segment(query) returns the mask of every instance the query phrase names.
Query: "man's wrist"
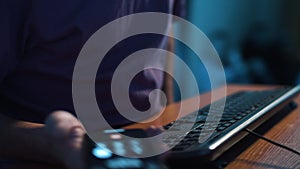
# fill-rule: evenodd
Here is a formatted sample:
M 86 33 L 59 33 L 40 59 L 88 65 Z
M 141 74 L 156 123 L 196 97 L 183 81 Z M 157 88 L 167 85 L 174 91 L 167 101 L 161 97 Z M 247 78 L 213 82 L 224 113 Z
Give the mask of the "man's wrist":
M 16 161 L 24 161 L 22 160 L 45 162 L 45 163 L 58 164 L 57 160 L 53 154 L 51 149 L 50 144 L 44 124 L 34 123 L 16 120 L 2 115 L 0 115 L 0 131 L 1 131 L 0 135 L 2 139 L 0 141 L 0 158 L 6 159 L 10 159 Z

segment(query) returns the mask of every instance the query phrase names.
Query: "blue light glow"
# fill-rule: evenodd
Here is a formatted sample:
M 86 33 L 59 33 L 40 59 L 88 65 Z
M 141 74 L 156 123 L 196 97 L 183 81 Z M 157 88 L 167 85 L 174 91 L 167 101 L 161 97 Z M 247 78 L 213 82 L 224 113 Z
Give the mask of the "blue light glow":
M 106 159 L 112 157 L 112 152 L 108 149 L 106 147 L 100 146 L 99 145 L 93 149 L 92 154 L 96 157 L 102 159 Z

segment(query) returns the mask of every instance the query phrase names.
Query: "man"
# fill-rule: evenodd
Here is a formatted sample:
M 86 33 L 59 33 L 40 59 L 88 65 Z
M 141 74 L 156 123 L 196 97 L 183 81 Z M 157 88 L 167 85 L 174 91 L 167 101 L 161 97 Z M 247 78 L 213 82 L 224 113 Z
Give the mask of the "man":
M 38 161 L 56 165 L 62 165 L 72 169 L 84 168 L 82 141 L 85 133 L 84 128 L 77 119 L 72 100 L 72 76 L 75 63 L 81 48 L 94 32 L 106 24 L 115 19 L 126 15 L 141 12 L 155 12 L 174 13 L 176 8 L 182 7 L 185 1 L 163 0 L 158 1 L 148 0 L 111 0 L 107 1 L 61 0 L 47 1 L 43 0 L 35 1 L 0 1 L 1 26 L 0 31 L 2 43 L 0 50 L 0 138 L 0 158 L 5 159 Z M 146 35 L 129 38 L 116 45 L 105 57 L 114 59 L 108 59 L 100 66 L 96 82 L 96 94 L 99 106 L 105 116 L 112 126 L 119 127 L 132 123 L 132 122 L 118 114 L 113 104 L 110 92 L 111 75 L 118 64 L 128 55 L 138 50 L 148 48 L 166 48 L 167 37 L 155 35 Z M 155 89 L 163 87 L 163 72 L 154 70 L 146 70 L 137 76 L 129 92 L 132 103 L 137 109 L 144 110 L 149 106 L 147 101 L 149 92 Z

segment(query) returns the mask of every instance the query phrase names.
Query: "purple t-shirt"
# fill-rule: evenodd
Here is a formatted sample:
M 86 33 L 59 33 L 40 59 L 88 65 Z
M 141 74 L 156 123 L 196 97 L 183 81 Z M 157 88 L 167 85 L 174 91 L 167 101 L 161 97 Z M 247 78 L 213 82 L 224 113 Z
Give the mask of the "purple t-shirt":
M 89 1 L 83 0 L 56 0 L 48 1 L 44 0 L 30 1 L 22 1 L 13 0 L 0 2 L 0 35 L 1 39 L 0 56 L 0 112 L 7 115 L 18 119 L 36 122 L 43 122 L 44 118 L 51 112 L 55 110 L 66 110 L 76 114 L 74 108 L 72 98 L 72 76 L 75 63 L 81 49 L 85 43 L 95 31 L 116 18 L 129 14 L 141 12 L 157 12 L 172 13 L 179 16 L 185 10 L 180 10 L 184 4 L 184 1 L 165 0 L 93 0 Z M 105 57 L 111 59 L 104 59 L 98 71 L 96 83 L 96 94 L 101 111 L 110 123 L 115 126 L 123 125 L 131 122 L 119 115 L 112 101 L 110 91 L 111 77 L 115 69 L 122 60 L 127 56 L 139 50 L 147 48 L 166 48 L 167 37 L 153 34 L 148 34 L 131 37 L 122 41 L 113 47 Z M 163 72 L 155 70 L 146 70 L 137 75 L 132 84 L 129 91 L 131 101 L 137 109 L 142 110 L 149 108 L 148 97 L 149 92 L 155 89 L 163 87 Z

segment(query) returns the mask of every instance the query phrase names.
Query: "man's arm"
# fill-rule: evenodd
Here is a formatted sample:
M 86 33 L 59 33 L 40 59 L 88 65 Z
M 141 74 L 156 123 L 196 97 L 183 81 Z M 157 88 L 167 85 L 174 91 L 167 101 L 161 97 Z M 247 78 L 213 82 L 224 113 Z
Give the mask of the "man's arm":
M 0 114 L 0 159 L 27 160 L 48 163 L 54 165 L 62 165 L 72 169 L 82 168 L 83 162 L 81 146 L 82 144 L 84 133 L 82 127 L 76 118 L 69 113 L 60 111 L 53 113 L 49 116 L 44 124 L 33 123 L 15 120 Z
M 55 160 L 51 156 L 49 150 L 49 142 L 47 138 L 44 125 L 42 124 L 33 123 L 15 120 L 11 118 L 7 117 L 3 115 L 0 115 L 0 158 L 4 158 L 22 160 L 32 160 L 48 162 L 52 162 Z

